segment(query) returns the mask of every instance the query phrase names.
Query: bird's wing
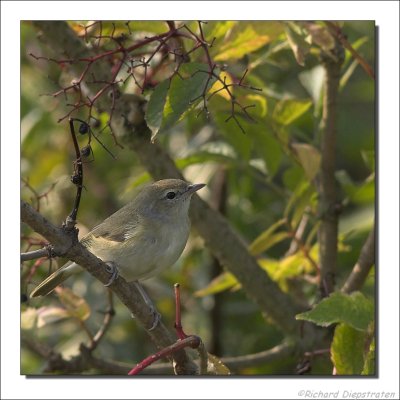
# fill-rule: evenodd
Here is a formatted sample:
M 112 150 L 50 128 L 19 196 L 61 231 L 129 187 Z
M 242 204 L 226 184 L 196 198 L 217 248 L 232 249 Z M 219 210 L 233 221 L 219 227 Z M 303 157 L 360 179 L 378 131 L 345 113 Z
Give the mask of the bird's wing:
M 139 220 L 137 216 L 134 212 L 129 212 L 124 207 L 106 219 L 100 224 L 95 227 L 89 234 L 84 237 L 81 241 L 84 245 L 93 237 L 101 237 L 105 239 L 117 242 L 124 242 L 128 237 L 133 236 L 135 231 L 139 228 Z

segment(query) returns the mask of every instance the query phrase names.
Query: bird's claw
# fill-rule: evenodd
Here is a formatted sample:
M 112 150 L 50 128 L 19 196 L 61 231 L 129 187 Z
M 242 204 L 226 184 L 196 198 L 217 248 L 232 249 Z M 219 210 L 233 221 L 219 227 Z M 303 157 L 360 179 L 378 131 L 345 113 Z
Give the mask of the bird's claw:
M 148 329 L 149 332 L 155 329 L 160 322 L 161 320 L 161 314 L 158 312 L 153 308 L 151 312 L 151 313 L 153 316 L 153 322 L 152 326 Z
M 105 264 L 107 265 L 106 269 L 106 273 L 107 271 L 110 275 L 111 273 L 111 277 L 107 284 L 103 285 L 106 287 L 108 287 L 118 278 L 119 274 L 118 268 L 116 267 L 114 263 L 110 262 Z
M 155 329 L 160 322 L 161 320 L 161 314 L 153 308 L 152 309 L 149 313 L 153 315 L 153 321 L 152 325 L 148 330 L 149 332 Z M 135 315 L 132 313 L 131 312 L 131 316 L 134 320 L 135 319 Z

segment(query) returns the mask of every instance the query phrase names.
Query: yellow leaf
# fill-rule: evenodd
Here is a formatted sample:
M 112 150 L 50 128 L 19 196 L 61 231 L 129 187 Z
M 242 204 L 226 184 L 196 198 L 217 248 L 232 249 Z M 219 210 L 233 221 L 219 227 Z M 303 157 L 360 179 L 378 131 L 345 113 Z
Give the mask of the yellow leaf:
M 288 237 L 288 233 L 284 232 L 274 233 L 278 228 L 286 223 L 286 219 L 281 219 L 272 225 L 266 230 L 259 235 L 249 246 L 249 250 L 252 255 L 256 255 L 261 253 L 280 241 L 281 241 Z
M 215 278 L 204 288 L 195 292 L 194 295 L 197 297 L 202 297 L 213 294 L 218 293 L 236 286 L 238 282 L 234 275 L 228 272 L 224 272 Z
M 273 40 L 283 32 L 283 25 L 277 21 L 268 21 L 270 22 L 261 21 L 259 22 L 246 22 L 238 23 L 233 29 L 229 37 L 229 40 L 221 46 L 214 58 L 217 61 L 225 61 L 231 59 L 238 59 L 248 54 L 257 50 L 266 44 Z
M 224 364 L 222 362 L 219 358 L 209 353 L 208 354 L 208 362 L 207 371 L 209 374 L 216 375 L 231 375 L 231 373 L 228 367 Z
M 249 94 L 245 96 L 246 100 L 246 104 L 248 103 L 250 104 L 255 102 L 256 103 L 256 107 L 255 107 L 257 114 L 261 117 L 266 117 L 268 108 L 267 104 L 267 100 L 264 96 L 257 94 Z
M 214 83 L 209 92 L 212 96 L 214 92 L 215 94 L 220 96 L 229 101 L 231 98 L 228 92 L 224 86 L 223 81 L 227 85 L 232 84 L 233 80 L 231 76 L 231 75 L 226 72 L 222 72 L 219 76 L 219 77 L 222 81 L 222 82 L 218 80 Z M 230 92 L 233 93 L 233 88 L 232 86 L 228 88 Z
M 29 307 L 21 313 L 21 329 L 26 330 L 32 329 L 36 324 L 37 320 L 37 313 L 35 308 Z

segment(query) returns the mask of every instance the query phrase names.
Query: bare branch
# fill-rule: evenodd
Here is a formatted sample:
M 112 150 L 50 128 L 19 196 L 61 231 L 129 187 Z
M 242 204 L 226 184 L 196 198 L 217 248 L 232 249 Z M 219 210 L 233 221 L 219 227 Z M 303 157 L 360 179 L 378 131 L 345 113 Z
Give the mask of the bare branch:
M 40 249 L 24 253 L 21 254 L 21 262 L 22 262 L 43 257 L 48 257 L 49 259 L 49 249 L 47 248 L 43 248 L 41 249 Z
M 44 237 L 57 248 L 62 250 L 66 257 L 75 262 L 85 269 L 104 284 L 108 283 L 110 277 L 108 272 L 106 272 L 107 265 L 101 260 L 88 251 L 77 239 L 73 240 L 69 234 L 63 229 L 54 226 L 28 204 L 22 201 L 21 204 L 21 219 Z M 129 284 L 120 276 L 110 287 L 123 303 L 133 314 L 138 322 L 146 329 L 151 327 L 153 323 L 153 312 L 145 302 L 142 296 L 135 286 Z M 174 342 L 169 332 L 163 324 L 159 323 L 152 331 L 146 330 L 155 344 L 159 347 L 164 348 Z M 185 352 L 179 351 L 172 356 L 177 364 L 176 370 L 178 374 L 191 374 L 197 367 L 188 358 Z
M 352 46 L 348 41 L 346 37 L 343 33 L 341 29 L 336 23 L 329 21 L 325 21 L 325 23 L 328 27 L 330 32 L 334 34 L 335 36 L 341 43 L 351 54 L 358 62 L 367 74 L 373 79 L 375 79 L 375 74 L 372 67 L 368 63 Z
M 336 269 L 337 255 L 338 217 L 339 208 L 336 190 L 335 168 L 336 158 L 336 140 L 337 102 L 341 65 L 343 61 L 343 49 L 338 43 L 334 50 L 336 57 L 323 56 L 323 64 L 326 72 L 324 97 L 323 102 L 323 113 L 321 123 L 321 129 L 322 133 L 321 142 L 321 170 L 318 179 L 319 205 L 319 214 L 321 218 L 321 223 L 318 231 L 318 235 L 320 259 L 320 291 L 322 297 L 328 296 L 334 289 Z
M 375 226 L 374 226 L 368 236 L 366 241 L 363 246 L 361 250 L 360 255 L 351 273 L 347 279 L 341 290 L 343 292 L 348 294 L 354 291 L 361 289 L 366 279 L 371 268 L 375 262 Z

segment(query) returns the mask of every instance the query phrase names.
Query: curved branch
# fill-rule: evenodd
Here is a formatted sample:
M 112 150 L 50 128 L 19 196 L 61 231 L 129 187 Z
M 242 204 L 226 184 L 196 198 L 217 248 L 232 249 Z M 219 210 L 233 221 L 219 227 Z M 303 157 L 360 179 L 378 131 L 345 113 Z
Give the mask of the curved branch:
M 51 347 L 23 334 L 20 339 L 24 345 L 36 354 L 47 360 L 46 372 L 52 372 L 57 371 L 65 373 L 78 373 L 94 368 L 104 374 L 121 375 L 127 375 L 132 366 L 126 363 L 102 359 L 94 356 L 90 349 L 83 345 L 80 346 L 80 353 L 67 361 Z M 284 343 L 267 350 L 257 353 L 234 357 L 222 357 L 220 361 L 230 369 L 234 370 L 263 364 L 264 365 L 293 356 L 297 353 L 297 347 L 293 344 Z M 171 365 L 166 363 L 152 364 L 140 372 L 143 375 L 169 375 L 173 373 Z
M 351 273 L 347 279 L 341 290 L 343 292 L 348 294 L 354 291 L 361 289 L 366 279 L 371 268 L 375 262 L 375 226 L 374 226 L 368 236 L 361 250 L 360 255 Z
M 346 37 L 343 33 L 341 29 L 336 23 L 329 21 L 325 21 L 325 23 L 329 29 L 341 43 L 351 54 L 358 62 L 367 74 L 373 79 L 375 79 L 375 74 L 373 69 L 368 63 L 352 46 L 348 41 Z
M 92 275 L 104 284 L 108 282 L 110 277 L 108 272 L 106 272 L 107 265 L 101 260 L 88 251 L 77 239 L 73 240 L 70 235 L 64 229 L 56 227 L 49 222 L 32 207 L 23 201 L 21 201 L 21 219 L 37 232 L 46 238 L 49 242 L 53 244 L 55 249 L 62 249 L 63 251 L 56 254 L 62 254 L 85 269 Z M 133 314 L 138 322 L 146 329 L 152 326 L 153 321 L 153 316 L 152 311 L 145 302 L 142 296 L 135 286 L 128 283 L 121 276 L 109 287 L 119 298 L 122 302 Z M 166 327 L 160 322 L 152 331 L 146 330 L 153 341 L 159 348 L 163 348 L 175 342 L 174 338 L 170 334 Z M 188 357 L 184 351 L 180 351 L 173 354 L 174 360 L 177 364 L 175 368 L 178 374 L 193 374 L 198 369 L 195 365 Z

